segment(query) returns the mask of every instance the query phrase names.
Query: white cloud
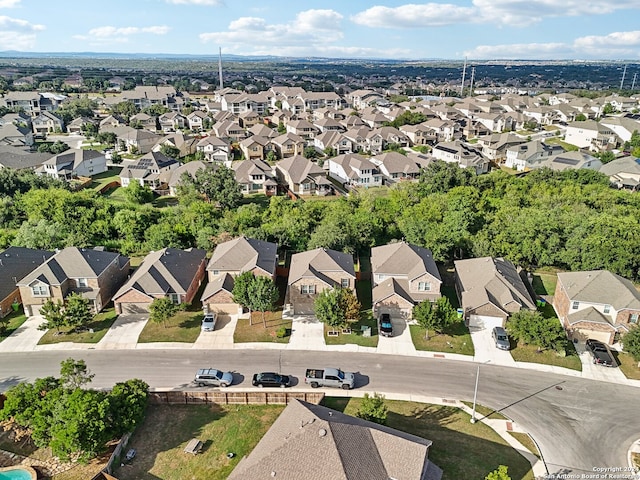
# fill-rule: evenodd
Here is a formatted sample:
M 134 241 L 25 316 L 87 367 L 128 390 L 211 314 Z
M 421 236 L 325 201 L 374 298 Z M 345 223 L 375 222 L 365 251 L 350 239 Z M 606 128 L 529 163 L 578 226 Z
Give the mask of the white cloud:
M 640 54 L 638 50 L 640 46 L 640 31 L 631 31 L 629 32 L 613 32 L 607 35 L 601 36 L 587 36 L 578 38 L 574 40 L 573 45 L 576 51 L 582 52 L 587 56 L 601 58 L 638 58 Z
M 0 0 L 0 8 L 12 8 L 17 6 L 21 1 L 22 0 Z
M 534 24 L 547 17 L 560 17 L 609 14 L 619 10 L 639 8 L 637 0 L 564 0 L 560 2 L 556 0 L 472 0 L 468 6 L 449 4 L 430 3 L 401 5 L 396 7 L 374 6 L 356 14 L 351 18 L 354 22 L 364 26 L 382 28 L 418 28 L 432 26 L 440 26 L 463 23 L 480 23 L 518 26 Z
M 183 5 L 196 5 L 211 6 L 215 6 L 222 5 L 224 2 L 221 0 L 166 0 L 166 3 L 172 4 Z
M 92 29 L 88 32 L 88 36 L 102 38 L 127 37 L 132 35 L 148 33 L 158 35 L 162 35 L 166 34 L 170 31 L 170 27 L 166 26 L 133 27 L 125 27 L 103 26 Z
M 235 51 L 246 50 L 254 51 L 268 49 L 271 54 L 280 54 L 281 49 L 285 47 L 292 48 L 303 44 L 310 49 L 340 40 L 343 36 L 340 25 L 343 18 L 341 14 L 332 10 L 309 10 L 298 13 L 294 20 L 288 23 L 276 24 L 268 24 L 263 18 L 255 17 L 242 17 L 230 22 L 227 31 L 203 33 L 198 36 L 203 43 L 212 42 L 226 45 L 227 49 Z
M 7 16 L 0 16 L 0 44 L 3 50 L 29 50 L 34 48 L 36 40 L 36 33 L 45 29 L 45 25 L 36 24 L 32 24 L 25 20 L 12 18 Z
M 471 50 L 464 52 L 465 57 L 476 59 L 545 59 L 566 58 L 567 53 L 571 54 L 571 47 L 563 43 L 533 43 L 529 44 L 513 44 L 491 45 L 480 45 Z

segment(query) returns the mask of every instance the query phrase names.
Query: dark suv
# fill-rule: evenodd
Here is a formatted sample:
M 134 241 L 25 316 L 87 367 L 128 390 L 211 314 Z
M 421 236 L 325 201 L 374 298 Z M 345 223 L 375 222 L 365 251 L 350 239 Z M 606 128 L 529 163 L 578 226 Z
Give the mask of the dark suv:
M 393 334 L 393 326 L 391 320 L 390 315 L 386 313 L 382 313 L 380 317 L 379 324 L 379 331 L 381 336 L 391 337 Z
M 594 362 L 592 363 L 609 367 L 613 367 L 618 366 L 608 346 L 603 343 L 593 339 L 588 339 L 586 342 L 586 348 L 591 354 L 593 358 Z

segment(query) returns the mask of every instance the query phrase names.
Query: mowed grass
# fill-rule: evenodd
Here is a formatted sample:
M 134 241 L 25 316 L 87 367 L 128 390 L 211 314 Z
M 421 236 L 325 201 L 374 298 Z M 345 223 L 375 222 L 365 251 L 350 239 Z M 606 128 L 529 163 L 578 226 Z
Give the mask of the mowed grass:
M 442 480 L 483 479 L 490 472 L 502 465 L 508 465 L 510 477 L 515 480 L 534 480 L 529 462 L 510 446 L 492 429 L 480 422 L 470 424 L 470 415 L 455 407 L 386 400 L 388 409 L 387 426 L 433 441 L 429 451 L 429 458 L 444 471 Z M 326 397 L 322 404 L 350 415 L 355 415 L 359 408 L 362 399 L 336 398 Z
M 537 295 L 554 295 L 555 290 L 557 282 L 557 272 L 544 270 L 538 270 L 533 275 L 533 289 Z
M 113 307 L 111 307 L 94 316 L 93 320 L 84 326 L 78 331 L 70 327 L 62 327 L 59 332 L 55 329 L 49 329 L 37 344 L 41 345 L 52 344 L 67 342 L 80 343 L 98 343 L 104 336 L 114 323 L 118 316 Z
M 249 319 L 238 319 L 234 333 L 234 343 L 266 342 L 281 343 L 288 343 L 290 338 L 292 325 L 291 319 L 283 319 L 281 310 L 273 312 L 265 312 L 265 321 L 263 324 L 262 313 L 258 312 L 252 312 L 250 325 Z M 283 338 L 278 338 L 276 332 L 282 327 L 286 328 L 288 334 Z
M 324 324 L 324 331 L 325 343 L 328 345 L 336 345 L 355 344 L 367 347 L 377 347 L 379 338 L 378 333 L 377 322 L 370 310 L 361 313 L 361 317 L 358 321 L 349 323 L 346 327 L 350 329 L 352 333 L 344 334 L 341 329 L 337 330 L 340 332 L 338 336 L 329 336 L 328 332 L 333 329 Z M 362 327 L 370 327 L 371 335 L 367 337 L 363 335 Z
M 118 468 L 114 475 L 121 480 L 187 480 L 196 479 L 219 480 L 226 479 L 242 457 L 250 453 L 285 407 L 280 405 L 193 405 L 167 406 L 149 406 L 146 418 L 141 427 L 137 429 L 128 446 L 137 450 L 137 455 L 130 465 Z M 201 453 L 197 455 L 185 454 L 183 449 L 191 438 L 197 438 L 205 443 Z M 227 453 L 234 453 L 233 458 L 228 458 Z
M 200 334 L 203 315 L 201 311 L 188 311 L 180 311 L 165 323 L 159 323 L 149 320 L 146 324 L 138 339 L 138 343 L 169 342 L 173 342 L 194 343 Z
M 508 418 L 493 409 L 486 407 L 482 405 L 476 404 L 476 418 L 480 419 L 484 418 L 504 420 Z M 473 402 L 461 402 L 470 408 L 473 409 Z
M 467 355 L 474 355 L 474 351 L 473 342 L 468 329 L 462 321 L 458 321 L 444 329 L 440 335 L 432 331 L 429 332 L 429 339 L 425 339 L 425 329 L 418 325 L 409 325 L 412 340 L 416 349 L 417 350 L 452 353 Z
M 633 359 L 633 358 L 630 354 L 622 352 L 618 352 L 611 350 L 616 359 L 623 374 L 629 379 L 640 380 L 640 368 L 638 368 L 639 362 Z
M 9 336 L 19 328 L 27 319 L 21 306 L 17 312 L 13 312 L 2 319 L 3 322 L 5 322 L 5 327 L 0 330 L 0 342 Z
M 524 446 L 533 454 L 540 459 L 541 457 L 538 449 L 536 445 L 532 439 L 527 433 L 519 432 L 507 432 L 511 435 L 516 439 Z
M 554 350 L 550 350 L 538 351 L 538 347 L 531 345 L 526 345 L 519 343 L 514 346 L 512 341 L 512 347 L 511 354 L 515 361 L 522 362 L 536 363 L 566 368 L 574 370 L 581 371 L 582 367 L 581 362 L 572 343 L 568 343 L 568 349 L 565 356 L 558 355 Z

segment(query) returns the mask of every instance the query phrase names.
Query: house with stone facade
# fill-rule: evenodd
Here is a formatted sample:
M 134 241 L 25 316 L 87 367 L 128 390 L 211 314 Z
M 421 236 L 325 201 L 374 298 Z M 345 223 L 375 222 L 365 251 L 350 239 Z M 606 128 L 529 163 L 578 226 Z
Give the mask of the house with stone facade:
M 191 303 L 205 276 L 206 256 L 206 250 L 191 248 L 184 250 L 173 248 L 165 248 L 158 251 L 149 253 L 124 285 L 116 293 L 113 298 L 114 306 L 117 314 L 124 314 L 148 313 L 151 304 L 155 298 L 169 298 L 174 304 Z
M 314 303 L 319 293 L 326 289 L 338 287 L 349 288 L 355 291 L 355 273 L 352 255 L 325 248 L 318 248 L 313 250 L 299 253 L 292 255 L 287 288 L 285 303 L 290 305 L 294 315 L 310 315 L 314 313 Z
M 581 341 L 591 338 L 611 345 L 619 340 L 619 336 L 627 332 L 633 325 L 637 325 L 640 317 L 640 294 L 632 282 L 618 275 L 606 270 L 597 270 L 593 271 L 565 272 L 559 274 L 553 301 L 554 307 L 563 325 L 571 338 Z
M 74 292 L 78 293 L 89 300 L 92 311 L 96 313 L 100 311 L 111 301 L 113 296 L 126 280 L 130 269 L 129 258 L 116 253 L 97 249 L 67 247 L 49 258 L 30 273 L 17 282 L 25 311 L 28 316 L 38 315 L 41 307 L 47 300 L 63 302 L 68 295 Z

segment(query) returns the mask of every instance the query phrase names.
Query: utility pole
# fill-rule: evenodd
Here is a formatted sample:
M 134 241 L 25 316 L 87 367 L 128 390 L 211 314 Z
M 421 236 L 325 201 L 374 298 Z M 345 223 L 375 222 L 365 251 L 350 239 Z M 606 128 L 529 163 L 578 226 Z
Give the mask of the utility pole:
M 462 80 L 461 85 L 460 96 L 463 97 L 464 87 L 465 78 L 466 72 L 467 61 L 467 57 L 465 57 L 464 66 L 463 64 Z
M 623 72 L 620 86 L 620 90 L 622 90 L 626 74 L 627 66 L 625 64 Z
M 221 91 L 224 88 L 223 85 L 222 63 L 221 51 L 221 47 L 219 47 L 219 66 L 218 64 L 219 70 L 219 87 Z
M 638 74 L 636 73 L 635 72 L 633 77 L 631 90 L 633 91 L 635 88 L 636 81 L 637 77 Z
M 472 97 L 474 92 L 473 89 L 475 74 L 475 67 L 472 67 L 471 79 L 470 84 L 470 96 Z

